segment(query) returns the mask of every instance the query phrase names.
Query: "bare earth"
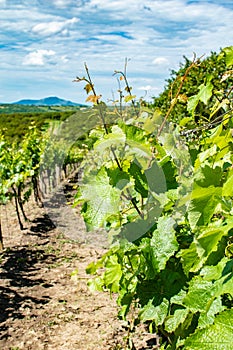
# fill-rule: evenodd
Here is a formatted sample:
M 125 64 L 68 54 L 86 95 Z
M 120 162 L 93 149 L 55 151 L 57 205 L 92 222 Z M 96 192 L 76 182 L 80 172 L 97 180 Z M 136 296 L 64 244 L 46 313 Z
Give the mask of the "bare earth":
M 102 255 L 105 250 L 105 244 L 100 233 L 94 233 L 85 241 L 83 240 L 85 227 L 79 214 L 75 219 L 66 214 L 67 205 L 54 205 L 54 208 L 40 208 L 32 201 L 25 206 L 29 220 L 25 225 L 25 229 L 20 231 L 12 203 L 2 210 L 1 215 L 3 236 L 5 248 L 0 258 L 0 350 L 108 350 L 127 349 L 125 340 L 127 335 L 126 323 L 117 319 L 116 295 L 111 298 L 108 293 L 90 292 L 87 286 L 87 281 L 90 277 L 85 272 L 87 265 Z M 141 327 L 135 336 L 135 349 L 154 349 L 154 341 L 150 342 L 150 337 Z M 52 214 L 50 210 L 59 211 L 62 206 L 64 211 L 57 216 L 56 228 L 51 220 Z M 79 240 L 73 239 L 79 236 L 83 238 Z M 63 229 L 64 220 L 66 223 Z M 63 215 L 62 219 L 58 218 Z

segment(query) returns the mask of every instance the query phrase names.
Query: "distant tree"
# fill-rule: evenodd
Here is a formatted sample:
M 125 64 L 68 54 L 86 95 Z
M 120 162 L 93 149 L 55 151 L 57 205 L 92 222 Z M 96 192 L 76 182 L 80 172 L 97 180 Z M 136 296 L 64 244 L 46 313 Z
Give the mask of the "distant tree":
M 212 52 L 210 56 L 206 58 L 202 58 L 194 64 L 183 81 L 182 80 L 186 73 L 188 68 L 192 65 L 192 61 L 184 56 L 184 62 L 180 64 L 179 71 L 171 70 L 171 77 L 166 82 L 165 89 L 158 97 L 154 97 L 152 105 L 159 108 L 163 115 L 166 115 L 181 85 L 182 85 L 177 101 L 169 116 L 169 119 L 179 123 L 183 119 L 189 120 L 188 126 L 194 127 L 198 124 L 208 121 L 211 114 L 210 111 L 217 102 L 220 107 L 214 117 L 215 118 L 225 112 L 226 106 L 224 105 L 224 101 L 229 101 L 233 95 L 233 81 L 232 66 L 230 67 L 226 62 L 224 51 L 219 54 Z M 199 101 L 194 113 L 190 113 L 187 109 L 187 104 L 191 96 L 198 94 L 200 87 L 208 87 L 211 91 L 211 96 L 206 103 Z

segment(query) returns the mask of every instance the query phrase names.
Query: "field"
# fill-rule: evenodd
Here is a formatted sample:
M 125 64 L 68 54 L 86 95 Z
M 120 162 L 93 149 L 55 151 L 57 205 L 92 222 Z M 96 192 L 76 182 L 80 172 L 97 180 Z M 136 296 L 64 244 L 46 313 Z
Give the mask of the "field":
M 37 106 L 13 105 L 8 104 L 4 105 L 0 105 L 0 130 L 4 130 L 4 134 L 8 137 L 12 139 L 21 139 L 23 135 L 27 133 L 29 127 L 33 123 L 40 129 L 46 129 L 51 122 L 61 122 L 63 121 L 75 113 L 80 112 L 80 107 L 76 107 L 52 106 Z
M 166 350 L 230 350 L 232 346 L 233 286 L 233 158 L 232 83 L 233 47 L 228 47 L 204 60 L 194 57 L 193 61 L 186 60 L 178 72 L 173 72 L 164 92 L 151 103 L 135 98 L 125 72 L 115 72 L 124 88 L 119 88 L 119 98 L 111 108 L 103 102 L 101 95 L 97 95 L 87 65 L 85 77 L 75 78 L 86 89 L 87 101 L 93 104 L 92 108 L 58 112 L 57 118 L 52 112 L 33 113 L 34 123 L 25 131 L 20 123 L 15 135 L 4 130 L 1 136 L 0 196 L 1 204 L 1 227 L 0 231 L 3 315 L 2 319 L 3 335 L 1 341 L 4 350 L 19 350 L 36 348 L 134 350 L 159 349 Z M 21 121 L 29 116 L 22 112 Z M 17 220 L 20 230 L 16 228 Z

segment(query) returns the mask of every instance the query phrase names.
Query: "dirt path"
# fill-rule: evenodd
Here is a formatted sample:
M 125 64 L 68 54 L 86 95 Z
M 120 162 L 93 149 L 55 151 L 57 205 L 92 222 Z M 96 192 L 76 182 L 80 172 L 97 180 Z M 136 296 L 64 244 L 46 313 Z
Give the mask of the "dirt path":
M 56 229 L 48 214 L 48 208 L 40 209 L 32 202 L 25 207 L 30 220 L 23 231 L 19 230 L 13 206 L 9 205 L 1 212 L 5 249 L 1 257 L 0 274 L 0 350 L 32 350 L 46 349 L 50 350 L 93 349 L 110 349 L 115 347 L 114 343 L 120 343 L 121 335 L 121 323 L 116 319 L 117 312 L 115 301 L 110 299 L 108 294 L 100 293 L 91 293 L 88 289 L 86 284 L 88 277 L 85 272 L 86 266 L 92 261 L 98 258 L 104 251 L 100 244 L 96 247 L 92 244 L 85 244 L 82 237 L 79 242 L 69 239 L 64 233 L 70 232 L 71 237 L 80 232 L 84 233 L 85 227 L 80 217 L 75 218 L 66 214 L 65 219 L 67 226 L 62 233 L 62 219 L 60 218 Z M 53 200 L 54 210 L 58 213 L 59 204 Z M 68 207 L 64 204 L 63 213 Z M 72 276 L 73 271 L 79 272 Z
M 80 216 L 76 212 L 76 216 L 71 215 L 66 203 L 57 192 L 56 197 L 48 202 L 45 209 L 38 208 L 33 201 L 26 205 L 26 211 L 30 220 L 23 231 L 19 230 L 13 205 L 9 205 L 1 212 L 2 228 L 4 237 L 5 249 L 0 258 L 0 350 L 7 350 L 117 350 L 126 349 L 124 340 L 127 334 L 125 323 L 117 320 L 117 307 L 115 302 L 116 296 L 111 299 L 107 293 L 91 293 L 87 286 L 88 277 L 84 271 L 87 265 L 102 255 L 105 250 L 106 237 L 97 232 L 85 236 L 85 227 Z M 141 346 L 145 340 L 145 334 L 140 333 L 137 337 L 138 343 L 137 349 L 151 349 L 154 348 Z M 66 194 L 73 196 L 70 192 L 69 183 L 66 183 Z M 51 216 L 56 222 L 57 228 L 51 220 Z

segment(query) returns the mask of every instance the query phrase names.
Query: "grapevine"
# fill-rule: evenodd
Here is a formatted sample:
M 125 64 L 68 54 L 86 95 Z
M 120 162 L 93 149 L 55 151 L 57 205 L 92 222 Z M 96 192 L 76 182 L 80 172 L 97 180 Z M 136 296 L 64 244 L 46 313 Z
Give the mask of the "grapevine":
M 95 276 L 88 282 L 91 290 L 109 291 L 118 294 L 119 317 L 126 320 L 133 307 L 136 311 L 135 324 L 142 322 L 148 325 L 149 330 L 160 336 L 160 349 L 230 349 L 233 290 L 232 259 L 233 205 L 232 105 L 229 92 L 227 103 L 225 91 L 213 91 L 210 75 L 200 87 L 196 95 L 190 96 L 186 103 L 187 112 L 191 115 L 198 112 L 200 100 L 209 114 L 209 121 L 192 131 L 199 131 L 198 138 L 187 138 L 189 131 L 185 130 L 183 121 L 175 125 L 169 121 L 171 110 L 163 117 L 162 112 L 141 106 L 139 114 L 126 122 L 122 120 L 106 129 L 106 125 L 97 128 L 90 133 L 89 137 L 96 139 L 89 154 L 92 163 L 87 159 L 83 162 L 84 174 L 75 203 L 83 203 L 82 212 L 88 230 L 102 226 L 109 231 L 112 242 L 108 252 L 96 263 L 91 263 L 87 268 L 88 273 Z M 233 64 L 232 59 L 233 47 L 222 50 L 220 57 L 225 59 L 225 72 L 229 71 Z M 78 79 L 87 83 L 85 90 L 88 94 L 93 92 L 93 84 L 88 73 L 88 78 Z M 97 99 L 87 98 L 98 108 L 101 96 L 94 93 Z M 126 87 L 135 105 L 135 98 L 128 89 L 128 79 Z M 129 348 L 133 348 L 132 338 L 128 343 Z M 216 117 L 217 113 L 221 108 L 222 113 Z

